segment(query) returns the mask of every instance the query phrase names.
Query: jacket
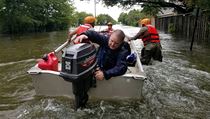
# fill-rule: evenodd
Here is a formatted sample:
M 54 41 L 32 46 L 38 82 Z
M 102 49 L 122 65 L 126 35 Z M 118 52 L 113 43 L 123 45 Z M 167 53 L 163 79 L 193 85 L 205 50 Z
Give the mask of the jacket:
M 91 41 L 98 44 L 100 46 L 97 55 L 97 63 L 100 69 L 103 71 L 105 79 L 107 80 L 111 78 L 112 77 L 122 75 L 126 73 L 127 69 L 126 57 L 130 54 L 129 48 L 128 47 L 129 45 L 125 42 L 122 43 L 120 47 L 114 50 L 110 49 L 108 45 L 109 37 L 101 35 L 98 33 L 97 32 L 88 30 L 89 31 L 84 32 L 83 34 L 87 35 L 90 41 Z

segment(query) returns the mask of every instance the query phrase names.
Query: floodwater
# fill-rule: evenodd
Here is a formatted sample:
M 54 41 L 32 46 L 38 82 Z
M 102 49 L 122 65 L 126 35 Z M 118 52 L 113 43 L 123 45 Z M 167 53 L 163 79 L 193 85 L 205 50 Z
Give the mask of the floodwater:
M 63 43 L 66 38 L 66 31 L 63 32 L 59 32 L 41 33 L 11 36 L 1 35 L 0 38 L 0 114 L 0 119 L 26 119 L 35 118 L 72 119 L 85 119 L 89 118 L 94 119 L 113 119 L 117 118 L 122 119 L 210 119 L 210 47 L 204 43 L 194 43 L 193 52 L 189 51 L 190 42 L 182 38 L 175 37 L 169 34 L 160 33 L 163 50 L 163 62 L 157 62 L 153 61 L 151 65 L 143 67 L 148 79 L 144 82 L 143 93 L 143 100 L 126 100 L 122 101 L 106 100 L 91 100 L 89 101 L 86 109 L 82 110 L 74 111 L 73 101 L 66 97 L 48 97 L 36 96 L 32 83 L 32 80 L 26 72 L 31 67 L 36 64 L 36 59 L 40 58 L 44 54 L 50 52 Z M 131 31 L 133 32 L 126 35 L 134 35 L 138 30 L 138 28 L 122 26 L 126 33 Z

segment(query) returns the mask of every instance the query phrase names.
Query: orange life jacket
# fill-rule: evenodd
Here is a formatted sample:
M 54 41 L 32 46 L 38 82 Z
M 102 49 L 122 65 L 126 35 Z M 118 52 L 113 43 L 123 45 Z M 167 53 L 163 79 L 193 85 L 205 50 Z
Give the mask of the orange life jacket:
M 156 43 L 160 42 L 159 36 L 157 31 L 156 28 L 151 25 L 146 25 L 146 26 L 148 29 L 144 34 L 142 37 L 142 40 L 145 46 L 148 42 L 154 43 Z
M 91 28 L 93 27 L 89 24 L 83 24 L 85 25 L 80 25 L 79 28 L 76 33 L 78 37 L 81 33 L 82 33 L 86 31 Z

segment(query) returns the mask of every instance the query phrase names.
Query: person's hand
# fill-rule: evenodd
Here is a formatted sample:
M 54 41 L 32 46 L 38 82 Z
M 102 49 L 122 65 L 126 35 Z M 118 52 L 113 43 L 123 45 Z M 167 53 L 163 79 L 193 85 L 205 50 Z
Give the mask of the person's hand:
M 75 45 L 76 43 L 80 43 L 84 40 L 82 39 L 87 39 L 89 38 L 85 35 L 81 35 L 77 37 L 74 41 Z
M 69 43 L 71 43 L 71 39 L 68 38 L 67 41 Z
M 99 70 L 96 70 L 95 74 L 95 78 L 98 80 L 103 80 L 104 79 L 104 75 L 103 70 L 102 72 L 99 68 Z

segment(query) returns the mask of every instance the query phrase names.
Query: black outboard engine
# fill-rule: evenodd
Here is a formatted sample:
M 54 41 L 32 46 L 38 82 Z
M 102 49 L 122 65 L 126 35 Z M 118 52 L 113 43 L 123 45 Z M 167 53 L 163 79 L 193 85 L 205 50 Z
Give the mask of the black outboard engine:
M 65 52 L 63 53 L 62 58 L 62 65 L 61 76 L 67 81 L 73 82 L 72 83 L 73 92 L 75 96 L 76 109 L 85 107 L 86 104 L 88 100 L 88 95 L 87 93 L 92 84 L 93 74 L 96 64 L 96 49 L 94 45 L 93 44 L 81 43 L 80 44 L 76 44 L 67 48 Z

